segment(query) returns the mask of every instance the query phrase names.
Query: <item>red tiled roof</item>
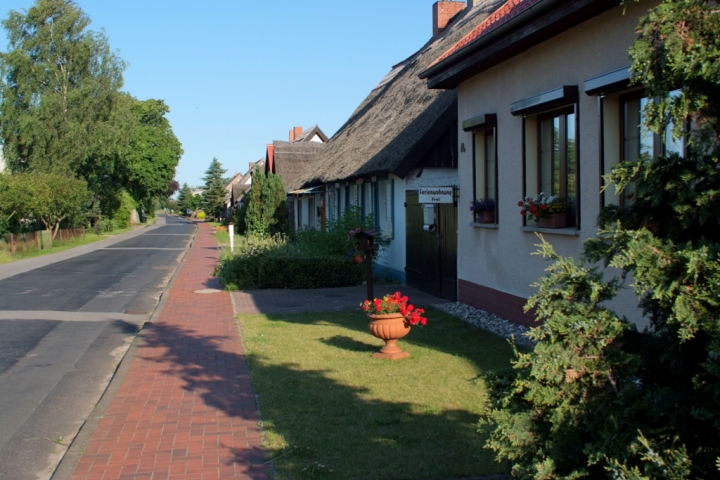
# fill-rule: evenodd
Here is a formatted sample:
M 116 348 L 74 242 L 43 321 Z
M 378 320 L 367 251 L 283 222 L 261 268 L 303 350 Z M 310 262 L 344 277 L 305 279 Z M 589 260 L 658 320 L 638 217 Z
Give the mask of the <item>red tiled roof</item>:
M 509 0 L 490 15 L 479 25 L 445 52 L 433 62 L 428 68 L 438 63 L 456 53 L 502 25 L 526 10 L 543 0 Z

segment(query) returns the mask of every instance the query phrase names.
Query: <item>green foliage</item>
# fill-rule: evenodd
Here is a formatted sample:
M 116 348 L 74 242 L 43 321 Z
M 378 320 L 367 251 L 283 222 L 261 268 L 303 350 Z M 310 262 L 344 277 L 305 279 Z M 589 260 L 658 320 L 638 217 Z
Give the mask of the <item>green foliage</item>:
M 236 253 L 225 252 L 215 273 L 223 282 L 226 288 L 231 290 L 242 289 L 258 288 L 259 263 L 262 257 L 269 254 L 278 254 L 287 251 L 287 239 L 279 236 L 269 237 L 240 237 L 236 244 Z
M 649 97 L 659 97 L 660 101 L 650 104 L 647 109 L 648 125 L 653 131 L 659 132 L 672 123 L 675 128 L 675 137 L 679 139 L 683 132 L 686 118 L 690 117 L 693 124 L 693 135 L 697 144 L 702 146 L 701 151 L 717 158 L 719 153 L 718 132 L 720 132 L 720 90 L 720 45 L 717 40 L 720 29 L 720 18 L 715 2 L 703 0 L 665 0 L 642 19 L 639 26 L 640 36 L 631 49 L 633 79 L 645 86 Z M 667 93 L 680 88 L 682 94 L 675 96 Z
M 111 50 L 104 35 L 87 30 L 91 19 L 70 0 L 38 0 L 25 14 L 13 10 L 2 24 L 8 33 L 9 52 L 0 54 L 0 66 L 3 78 L 0 84 L 0 137 L 4 139 L 6 160 L 11 172 L 33 170 L 72 173 L 86 179 L 91 189 L 98 194 L 102 192 L 101 186 L 117 181 L 119 154 L 129 139 L 131 119 L 125 110 L 116 108 L 124 101 L 119 91 L 122 86 L 122 75 L 125 65 Z
M 513 473 L 519 477 L 539 479 L 564 478 L 674 479 L 716 478 L 720 470 L 720 287 L 720 172 L 719 165 L 720 89 L 720 16 L 715 3 L 695 0 L 665 0 L 640 22 L 641 36 L 632 49 L 634 79 L 646 86 L 648 95 L 660 99 L 647 107 L 647 127 L 658 133 L 672 122 L 676 137 L 688 133 L 690 142 L 686 159 L 674 155 L 618 165 L 607 178 L 621 192 L 631 180 L 635 186 L 632 203 L 624 207 L 613 206 L 602 212 L 598 220 L 600 237 L 588 241 L 580 261 L 558 257 L 544 241 L 540 252 L 554 261 L 547 277 L 540 281 L 538 293 L 527 303 L 544 323 L 530 333 L 539 343 L 533 352 L 518 355 L 512 374 L 493 377 L 493 409 L 487 420 L 492 430 L 488 446 L 513 464 Z M 619 279 L 605 279 L 598 268 L 600 263 L 620 269 L 631 284 L 650 326 L 642 333 L 603 305 L 617 293 Z M 688 117 L 693 129 L 685 131 Z M 681 96 L 670 92 L 682 87 Z
M 271 172 L 266 175 L 257 166 L 252 176 L 252 182 L 250 190 L 244 195 L 244 202 L 247 206 L 245 213 L 245 229 L 248 234 L 258 236 L 267 236 L 277 234 L 288 234 L 290 229 L 287 205 L 287 195 L 282 182 L 282 177 Z
M 306 288 L 320 288 L 356 285 L 364 279 L 364 267 L 353 262 L 346 256 L 316 250 L 308 254 L 299 249 L 284 236 L 277 234 L 271 237 L 239 237 L 236 248 L 237 253 L 224 255 L 216 273 L 228 289 L 285 288 L 301 289 Z
M 328 288 L 361 284 L 364 277 L 364 269 L 360 266 L 350 262 L 344 257 L 327 255 L 306 257 L 296 256 L 276 256 L 268 255 L 261 258 L 258 267 L 258 288 L 284 288 L 297 289 Z
M 494 407 L 489 416 L 489 422 L 496 426 L 488 442 L 488 447 L 496 451 L 499 457 L 513 461 L 513 474 L 522 478 L 595 478 L 603 474 L 602 455 L 618 456 L 636 436 L 636 415 L 640 415 L 640 406 L 631 406 L 638 396 L 637 385 L 633 380 L 639 368 L 640 359 L 629 346 L 637 342 L 632 326 L 604 307 L 602 303 L 614 297 L 619 285 L 618 280 L 604 282 L 601 272 L 573 259 L 558 257 L 550 245 L 543 240 L 539 253 L 556 261 L 548 268 L 549 275 L 540 281 L 538 293 L 530 298 L 526 310 L 535 309 L 536 317 L 545 323 L 531 330 L 530 337 L 539 342 L 533 352 L 519 354 L 514 364 L 515 376 L 503 383 L 494 382 Z
M 642 468 L 635 467 L 631 468 L 624 464 L 620 464 L 617 460 L 613 460 L 607 470 L 611 472 L 615 478 L 621 478 L 627 480 L 653 480 L 657 479 L 678 480 L 691 478 L 691 462 L 683 445 L 660 452 L 658 452 L 648 439 L 640 432 L 638 440 L 631 445 L 631 450 L 635 456 L 639 456 L 643 463 Z
M 119 197 L 119 205 L 113 212 L 110 218 L 121 228 L 125 228 L 131 226 L 131 216 L 133 211 L 138 207 L 137 203 L 133 197 L 129 192 L 122 190 Z
M 233 211 L 233 214 L 231 219 L 235 226 L 236 233 L 239 235 L 244 235 L 247 233 L 246 218 L 247 214 L 248 206 L 247 202 L 242 202 L 241 206 Z
M 122 203 L 123 189 L 130 191 L 146 212 L 154 209 L 155 199 L 166 195 L 182 150 L 165 116 L 169 108 L 160 100 L 139 101 L 120 91 L 125 64 L 110 48 L 105 35 L 88 30 L 90 18 L 72 0 L 38 0 L 25 12 L 12 11 L 2 23 L 8 35 L 9 51 L 0 55 L 0 137 L 3 141 L 6 160 L 10 172 L 52 172 L 83 179 L 94 197 L 85 217 L 113 216 Z
M 176 168 L 183 151 L 180 143 L 174 134 L 168 120 L 165 116 L 169 111 L 169 107 L 161 100 L 152 99 L 143 101 L 133 99 L 132 110 L 136 122 L 125 159 L 127 163 L 127 173 L 128 189 L 139 204 L 146 205 L 155 198 L 166 196 L 171 188 Z
M 218 158 L 214 158 L 206 171 L 203 180 L 205 183 L 205 190 L 202 195 L 202 201 L 200 205 L 206 213 L 215 219 L 221 219 L 226 207 L 225 202 L 225 198 L 226 192 L 223 180 L 223 175 L 226 171 L 217 159 Z
M 294 243 L 298 251 L 306 255 L 327 255 L 352 256 L 359 253 L 356 249 L 356 242 L 354 238 L 349 237 L 349 231 L 359 227 L 363 229 L 375 229 L 375 222 L 373 214 L 363 217 L 361 208 L 357 206 L 347 206 L 341 216 L 336 219 L 328 219 L 325 230 L 307 229 L 299 230 L 295 236 Z
M 87 207 L 89 197 L 86 182 L 64 174 L 52 173 L 31 172 L 12 175 L 4 175 L 0 188 L 0 217 L 9 220 L 13 218 L 23 221 L 39 220 L 47 230 L 53 230 L 53 239 L 64 220 L 74 224 L 81 218 L 83 209 Z
M 94 234 L 102 234 L 111 232 L 118 229 L 126 227 L 126 224 L 119 225 L 118 222 L 111 218 L 103 218 L 94 223 L 93 230 Z
M 180 212 L 184 215 L 187 208 L 191 208 L 189 206 L 190 199 L 192 198 L 192 190 L 188 184 L 184 183 L 180 189 L 178 194 L 177 205 L 178 209 L 182 211 Z

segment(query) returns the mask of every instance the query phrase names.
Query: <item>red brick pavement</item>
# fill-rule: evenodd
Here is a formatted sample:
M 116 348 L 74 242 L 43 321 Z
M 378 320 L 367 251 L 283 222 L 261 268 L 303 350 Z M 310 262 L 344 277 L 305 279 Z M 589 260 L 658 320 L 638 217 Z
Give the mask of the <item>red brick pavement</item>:
M 201 223 L 195 241 L 172 286 L 158 321 L 147 325 L 143 331 L 141 343 L 118 392 L 102 418 L 72 476 L 72 480 L 132 479 L 264 479 L 268 478 L 255 399 L 228 293 L 200 294 L 192 292 L 208 287 L 217 258 L 216 242 L 209 225 Z

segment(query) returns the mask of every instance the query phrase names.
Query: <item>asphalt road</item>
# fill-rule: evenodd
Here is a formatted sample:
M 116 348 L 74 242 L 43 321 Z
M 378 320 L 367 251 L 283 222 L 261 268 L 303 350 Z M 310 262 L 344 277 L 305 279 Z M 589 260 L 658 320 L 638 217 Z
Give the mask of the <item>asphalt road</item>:
M 162 294 L 191 243 L 195 230 L 193 223 L 173 217 L 160 217 L 155 225 L 58 254 L 31 259 L 0 266 L 0 480 L 16 480 L 49 478 L 75 436 L 105 390 L 117 366 L 144 322 L 150 318 Z

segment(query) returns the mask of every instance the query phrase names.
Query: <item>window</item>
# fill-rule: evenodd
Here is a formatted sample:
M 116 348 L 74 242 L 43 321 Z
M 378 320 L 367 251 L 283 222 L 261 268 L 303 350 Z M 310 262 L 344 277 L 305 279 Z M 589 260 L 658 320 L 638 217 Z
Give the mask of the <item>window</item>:
M 338 204 L 337 199 L 337 192 L 338 190 L 335 185 L 327 185 L 327 203 L 328 207 L 326 211 L 326 216 L 328 220 L 335 220 L 337 217 L 337 208 Z
M 560 197 L 566 201 L 568 210 L 568 225 L 576 225 L 577 212 L 578 176 L 577 151 L 576 144 L 576 115 L 573 107 L 545 114 L 538 115 L 538 172 L 538 191 L 550 196 Z
M 498 223 L 498 199 L 497 176 L 498 168 L 496 150 L 496 124 L 496 114 L 484 114 L 462 122 L 462 129 L 467 132 L 472 132 L 473 138 L 473 200 L 491 199 L 495 202 L 494 215 L 494 223 Z
M 312 229 L 316 228 L 316 221 L 315 200 L 315 196 L 307 196 L 307 222 L 306 226 Z
M 389 240 L 393 238 L 394 220 L 394 211 L 393 207 L 394 197 L 393 191 L 394 185 L 394 179 L 384 179 L 377 182 L 378 188 L 377 187 L 378 195 L 377 199 L 378 203 L 378 209 L 377 222 L 384 238 Z
M 493 199 L 496 203 L 496 209 L 495 214 L 497 223 L 497 163 L 496 150 L 495 129 L 491 128 L 483 131 L 477 131 L 473 133 L 474 169 L 474 199 Z
M 510 109 L 512 115 L 523 115 L 523 149 L 524 196 L 534 197 L 540 193 L 561 198 L 567 205 L 567 226 L 580 229 L 579 169 L 578 128 L 578 114 L 577 110 L 578 90 L 576 84 L 557 88 L 513 103 Z
M 621 161 L 628 161 L 635 162 L 642 158 L 653 159 L 672 152 L 684 157 L 685 145 L 684 139 L 674 139 L 672 135 L 673 125 L 669 125 L 663 134 L 655 134 L 643 125 L 645 121 L 644 109 L 652 99 L 644 96 L 644 89 L 637 89 L 632 91 L 607 95 L 602 98 L 603 126 L 602 136 L 603 152 L 603 174 L 610 173 L 612 166 Z M 617 195 L 613 186 L 603 192 L 603 205 L 611 204 L 624 205 L 632 198 L 634 187 L 631 182 L 622 193 Z M 680 94 L 677 90 L 674 95 Z

